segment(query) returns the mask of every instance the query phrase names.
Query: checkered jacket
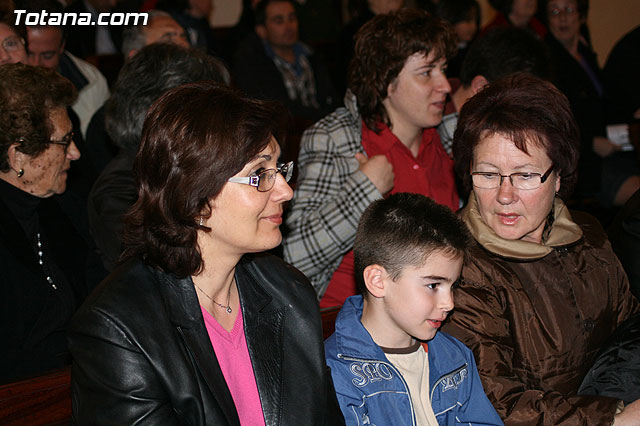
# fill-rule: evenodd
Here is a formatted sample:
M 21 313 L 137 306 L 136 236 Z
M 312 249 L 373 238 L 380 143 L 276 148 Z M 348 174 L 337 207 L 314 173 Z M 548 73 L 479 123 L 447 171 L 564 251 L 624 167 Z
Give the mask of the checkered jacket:
M 285 260 L 303 272 L 311 280 L 319 299 L 323 296 L 333 274 L 338 267 L 343 257 L 353 246 L 358 222 L 365 208 L 373 201 L 382 197 L 372 182 L 360 170 L 354 154 L 364 152 L 361 142 L 361 119 L 357 109 L 356 97 L 348 91 L 344 100 L 346 107 L 341 107 L 318 122 L 303 133 L 298 161 L 299 171 L 296 190 L 286 222 L 286 233 L 283 244 Z
M 453 157 L 452 150 L 453 141 L 454 137 L 454 133 L 457 127 L 459 116 L 458 112 L 454 112 L 444 116 L 442 122 L 438 125 L 437 130 L 444 149 L 450 157 Z

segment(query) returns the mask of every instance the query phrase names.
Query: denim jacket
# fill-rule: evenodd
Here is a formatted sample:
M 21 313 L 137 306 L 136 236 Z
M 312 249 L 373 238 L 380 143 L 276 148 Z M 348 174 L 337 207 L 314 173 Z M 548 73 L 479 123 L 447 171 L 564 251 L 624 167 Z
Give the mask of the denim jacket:
M 369 425 L 373 426 L 398 425 L 416 425 L 416 419 L 407 384 L 397 369 L 390 363 L 381 349 L 373 340 L 360 321 L 363 303 L 362 296 L 351 296 L 345 303 L 337 318 L 335 333 L 325 341 L 325 351 L 339 401 L 347 425 Z M 504 425 L 485 394 L 477 370 L 472 352 L 458 340 L 439 331 L 428 344 L 430 398 L 433 410 L 439 425 Z

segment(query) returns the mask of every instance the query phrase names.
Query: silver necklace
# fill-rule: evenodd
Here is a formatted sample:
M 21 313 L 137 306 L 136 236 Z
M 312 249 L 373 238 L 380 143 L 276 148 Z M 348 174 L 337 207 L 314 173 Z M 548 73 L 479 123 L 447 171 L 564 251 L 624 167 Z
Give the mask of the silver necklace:
M 221 308 L 225 309 L 228 314 L 232 314 L 232 309 L 230 305 L 230 297 L 231 289 L 230 287 L 227 299 L 227 305 L 224 305 L 217 302 L 196 284 L 194 282 L 194 286 L 206 297 L 213 302 L 213 303 Z
M 40 237 L 40 233 L 36 233 L 37 239 L 37 247 L 38 251 L 37 252 L 39 260 L 38 261 L 44 272 L 46 273 L 44 266 L 43 256 L 42 245 Z M 46 280 L 51 286 L 54 290 L 57 290 L 57 287 L 52 279 L 49 275 L 46 275 Z

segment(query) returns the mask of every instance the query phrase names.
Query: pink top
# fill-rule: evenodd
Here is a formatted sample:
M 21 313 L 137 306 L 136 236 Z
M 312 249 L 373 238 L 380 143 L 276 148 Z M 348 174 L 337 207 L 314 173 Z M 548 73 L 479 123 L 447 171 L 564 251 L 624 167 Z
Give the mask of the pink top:
M 238 308 L 238 314 L 232 330 L 228 332 L 220 325 L 214 317 L 201 307 L 207 331 L 226 382 L 236 407 L 241 425 L 265 426 L 264 418 L 251 361 L 248 350 L 243 325 L 242 311 Z

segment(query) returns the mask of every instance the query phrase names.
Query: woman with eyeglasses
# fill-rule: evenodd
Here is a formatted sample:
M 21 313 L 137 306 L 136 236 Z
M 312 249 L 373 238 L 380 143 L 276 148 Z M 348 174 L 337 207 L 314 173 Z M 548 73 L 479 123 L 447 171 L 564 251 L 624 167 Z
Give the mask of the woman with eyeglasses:
M 25 46 L 26 31 L 24 26 L 14 27 L 15 17 L 11 11 L 0 11 L 0 65 L 7 63 L 27 63 L 27 52 Z
M 74 407 L 73 419 L 75 424 L 252 425 L 337 425 L 344 424 L 324 360 L 319 309 L 313 289 L 302 274 L 278 258 L 261 252 L 280 245 L 283 207 L 294 195 L 287 183 L 294 164 L 278 164 L 283 112 L 271 103 L 246 98 L 231 89 L 210 81 L 184 85 L 167 92 L 153 104 L 144 121 L 141 144 L 134 162 L 138 199 L 125 218 L 123 264 L 106 279 L 76 316 L 70 334 L 70 346 L 74 357 L 72 384 Z
M 52 70 L 17 63 L 0 65 L 0 342 L 0 384 L 67 365 L 70 361 L 65 334 L 72 316 L 92 287 L 105 276 L 99 264 L 99 259 L 92 249 L 82 202 L 65 190 L 70 163 L 81 156 L 74 142 L 66 107 L 75 100 L 76 90 L 70 82 Z
M 578 133 L 566 98 L 552 84 L 526 74 L 519 74 L 497 81 L 469 100 L 462 108 L 453 146 L 456 171 L 471 195 L 461 213 L 475 240 L 463 267 L 462 282 L 455 292 L 456 308 L 444 330 L 460 339 L 473 350 L 485 391 L 506 424 L 531 425 L 555 425 L 559 424 L 606 425 L 624 425 L 627 420 L 640 418 L 640 402 L 627 407 L 619 414 L 621 401 L 615 398 L 576 395 L 581 383 L 600 349 L 619 324 L 639 310 L 640 306 L 630 291 L 628 280 L 601 227 L 595 219 L 585 213 L 569 212 L 562 199 L 570 193 L 574 182 L 578 156 Z

